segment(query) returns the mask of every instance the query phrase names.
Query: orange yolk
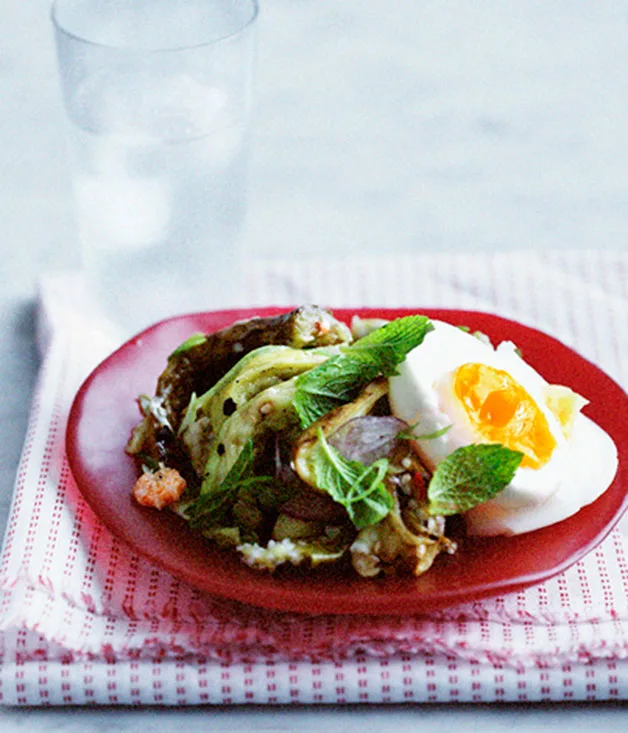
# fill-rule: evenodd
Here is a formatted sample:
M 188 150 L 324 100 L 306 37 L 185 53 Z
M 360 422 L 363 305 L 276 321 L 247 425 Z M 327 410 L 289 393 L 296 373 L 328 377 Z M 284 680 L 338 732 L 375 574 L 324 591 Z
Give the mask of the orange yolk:
M 520 465 L 538 469 L 549 460 L 556 445 L 556 441 L 551 432 L 546 418 L 530 395 L 506 372 L 480 363 L 469 363 L 461 366 L 455 371 L 453 381 L 454 392 L 476 432 L 484 441 L 501 444 L 524 455 Z

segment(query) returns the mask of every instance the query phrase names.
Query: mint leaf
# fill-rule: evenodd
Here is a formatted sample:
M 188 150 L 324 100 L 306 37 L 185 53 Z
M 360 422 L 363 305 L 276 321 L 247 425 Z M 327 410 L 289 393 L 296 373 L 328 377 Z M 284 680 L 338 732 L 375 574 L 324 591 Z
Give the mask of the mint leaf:
M 307 427 L 332 410 L 356 398 L 362 387 L 375 379 L 379 372 L 377 365 L 368 366 L 350 358 L 344 354 L 340 354 L 298 377 L 296 381 L 293 403 L 303 429 Z
M 500 444 L 478 444 L 458 448 L 438 465 L 428 487 L 429 510 L 432 515 L 448 515 L 464 513 L 478 504 L 483 503 L 497 495 L 511 482 L 523 456 L 521 452 L 511 450 Z
M 379 360 L 382 364 L 382 376 L 393 376 L 395 366 L 401 362 L 409 351 L 422 342 L 426 334 L 434 328 L 429 318 L 421 315 L 411 315 L 394 320 L 376 329 L 346 348 L 345 353 L 350 353 L 355 358 L 362 358 L 369 362 L 374 358 Z M 385 363 L 387 355 L 391 361 L 390 366 L 386 370 Z
M 298 377 L 293 404 L 304 429 L 324 415 L 342 404 L 352 401 L 364 386 L 379 376 L 392 376 L 409 351 L 419 345 L 433 326 L 426 316 L 415 315 L 401 318 L 381 326 L 328 360 Z
M 213 525 L 220 524 L 225 520 L 226 514 L 235 500 L 239 492 L 244 489 L 265 488 L 276 482 L 272 477 L 255 475 L 253 471 L 254 457 L 254 449 L 253 440 L 249 439 L 223 481 L 214 489 L 210 492 L 200 495 L 189 508 L 190 525 L 198 527 L 208 521 Z
M 383 484 L 388 465 L 387 459 L 380 459 L 368 466 L 361 463 L 344 458 L 341 453 L 327 442 L 321 429 L 317 432 L 318 442 L 310 457 L 312 473 L 317 487 L 327 492 L 338 503 L 345 507 L 350 518 L 356 528 L 360 529 L 381 521 L 389 512 L 393 504 L 392 497 Z

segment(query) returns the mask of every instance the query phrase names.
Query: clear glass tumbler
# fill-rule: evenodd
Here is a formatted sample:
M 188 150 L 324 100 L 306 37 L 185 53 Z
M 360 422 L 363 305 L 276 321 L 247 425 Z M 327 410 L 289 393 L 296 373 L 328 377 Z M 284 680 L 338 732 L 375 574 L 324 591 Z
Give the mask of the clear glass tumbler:
M 64 99 L 70 130 L 78 226 L 87 290 L 104 313 L 126 336 L 159 319 L 182 312 L 229 306 L 237 303 L 239 274 L 238 235 L 245 211 L 247 140 L 251 108 L 257 0 L 55 0 L 52 12 Z

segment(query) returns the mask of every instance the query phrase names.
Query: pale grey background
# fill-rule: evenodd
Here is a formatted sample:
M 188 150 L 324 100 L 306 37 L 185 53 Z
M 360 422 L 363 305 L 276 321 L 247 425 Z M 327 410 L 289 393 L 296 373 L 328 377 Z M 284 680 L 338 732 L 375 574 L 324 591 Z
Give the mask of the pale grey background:
M 628 84 L 628 6 L 620 0 L 574 1 L 469 0 L 262 0 L 257 103 L 252 154 L 250 207 L 243 243 L 250 256 L 337 254 L 384 251 L 626 247 L 628 231 Z M 78 263 L 63 126 L 47 0 L 2 0 L 0 7 L 0 479 L 0 528 L 4 529 L 37 368 L 33 331 L 37 275 Z M 627 729 L 625 712 L 617 706 L 497 706 L 202 710 L 0 710 L 0 729 L 8 731 L 163 730 L 184 725 L 188 730 L 339 731 L 351 725 L 364 731 L 455 730 L 464 726 L 479 730 L 584 731 L 593 725 L 613 732 Z

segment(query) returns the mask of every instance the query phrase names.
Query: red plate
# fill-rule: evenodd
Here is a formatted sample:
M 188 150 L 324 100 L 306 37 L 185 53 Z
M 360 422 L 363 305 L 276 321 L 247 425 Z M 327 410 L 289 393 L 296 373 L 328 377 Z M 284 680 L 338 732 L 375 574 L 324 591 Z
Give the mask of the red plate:
M 485 313 L 448 310 L 424 310 L 425 315 L 486 332 L 494 341 L 511 340 L 523 349 L 527 361 L 553 383 L 565 384 L 592 400 L 586 413 L 612 435 L 619 451 L 620 465 L 614 483 L 598 500 L 557 526 L 514 537 L 465 540 L 455 556 L 440 556 L 430 571 L 419 578 L 384 578 L 365 580 L 333 567 L 310 572 L 290 568 L 272 575 L 247 568 L 234 553 L 224 552 L 192 533 L 186 524 L 172 513 L 140 507 L 132 500 L 131 489 L 137 476 L 134 463 L 124 452 L 125 443 L 139 416 L 136 399 L 140 393 L 153 393 L 156 381 L 173 349 L 192 333 L 214 331 L 246 316 L 275 314 L 286 309 L 268 308 L 186 315 L 161 322 L 127 342 L 95 369 L 78 392 L 71 410 L 67 434 L 67 452 L 73 474 L 85 498 L 106 526 L 135 550 L 193 586 L 219 596 L 259 606 L 288 611 L 335 614 L 408 614 L 444 608 L 461 602 L 512 591 L 535 584 L 567 568 L 603 540 L 628 506 L 628 397 L 622 389 L 595 366 L 550 336 L 515 322 Z M 395 318 L 417 311 L 372 309 L 336 310 L 334 315 L 349 322 L 351 316 Z

